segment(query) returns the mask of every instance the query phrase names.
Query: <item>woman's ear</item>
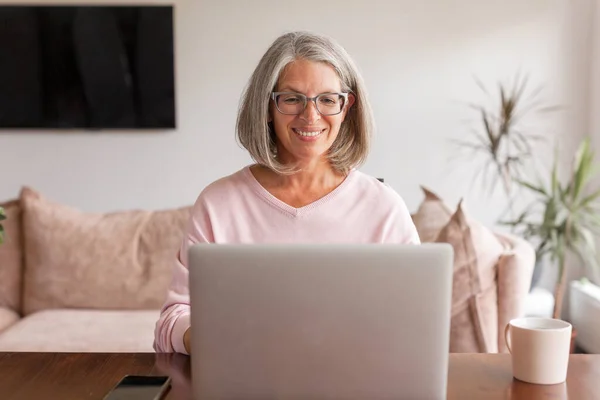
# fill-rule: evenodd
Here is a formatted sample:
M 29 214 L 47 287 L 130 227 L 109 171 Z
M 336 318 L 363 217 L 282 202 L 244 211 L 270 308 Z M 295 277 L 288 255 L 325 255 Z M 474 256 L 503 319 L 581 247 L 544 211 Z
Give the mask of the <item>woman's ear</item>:
M 354 95 L 355 94 L 349 93 L 348 98 L 348 102 L 347 109 L 348 109 L 354 104 L 356 99 Z
M 354 94 L 350 93 L 348 95 L 347 103 L 344 107 L 343 116 L 344 120 L 350 108 L 352 107 L 356 100 Z

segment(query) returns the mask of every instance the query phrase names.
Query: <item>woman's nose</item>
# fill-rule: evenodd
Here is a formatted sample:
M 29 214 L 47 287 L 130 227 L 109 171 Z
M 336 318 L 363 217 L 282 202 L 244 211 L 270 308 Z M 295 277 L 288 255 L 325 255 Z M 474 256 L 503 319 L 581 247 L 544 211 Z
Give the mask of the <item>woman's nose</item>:
M 311 124 L 319 120 L 320 118 L 320 114 L 316 107 L 316 104 L 314 100 L 308 100 L 305 108 L 300 117 L 308 123 Z

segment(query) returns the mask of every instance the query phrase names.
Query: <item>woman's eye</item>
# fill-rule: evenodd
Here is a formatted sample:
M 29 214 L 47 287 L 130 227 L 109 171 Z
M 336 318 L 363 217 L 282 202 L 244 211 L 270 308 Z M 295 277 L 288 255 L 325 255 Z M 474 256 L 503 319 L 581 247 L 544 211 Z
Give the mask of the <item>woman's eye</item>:
M 297 104 L 301 102 L 300 98 L 299 97 L 295 97 L 291 96 L 293 97 L 287 97 L 283 99 L 286 104 Z
M 322 97 L 320 100 L 321 103 L 327 105 L 333 105 L 337 103 L 337 99 L 336 98 L 331 96 L 326 96 L 328 97 Z

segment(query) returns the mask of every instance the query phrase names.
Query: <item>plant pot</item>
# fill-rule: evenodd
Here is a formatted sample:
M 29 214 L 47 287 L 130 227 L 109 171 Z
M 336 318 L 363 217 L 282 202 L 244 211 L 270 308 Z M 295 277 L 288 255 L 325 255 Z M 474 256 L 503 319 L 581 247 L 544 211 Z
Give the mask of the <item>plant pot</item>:
M 569 309 L 570 321 L 576 331 L 577 345 L 584 351 L 588 353 L 600 353 L 600 287 L 589 282 L 574 281 L 570 282 Z

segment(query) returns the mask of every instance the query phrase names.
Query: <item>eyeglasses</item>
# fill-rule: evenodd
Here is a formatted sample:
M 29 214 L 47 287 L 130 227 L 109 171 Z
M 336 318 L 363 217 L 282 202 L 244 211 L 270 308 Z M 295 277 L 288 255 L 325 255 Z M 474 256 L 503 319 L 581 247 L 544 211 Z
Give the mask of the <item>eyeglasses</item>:
M 271 97 L 275 103 L 277 110 L 281 113 L 287 115 L 299 115 L 304 111 L 309 101 L 313 101 L 317 110 L 321 115 L 330 116 L 339 114 L 343 109 L 347 101 L 348 93 L 325 93 L 309 98 L 303 94 L 292 92 L 272 92 Z

